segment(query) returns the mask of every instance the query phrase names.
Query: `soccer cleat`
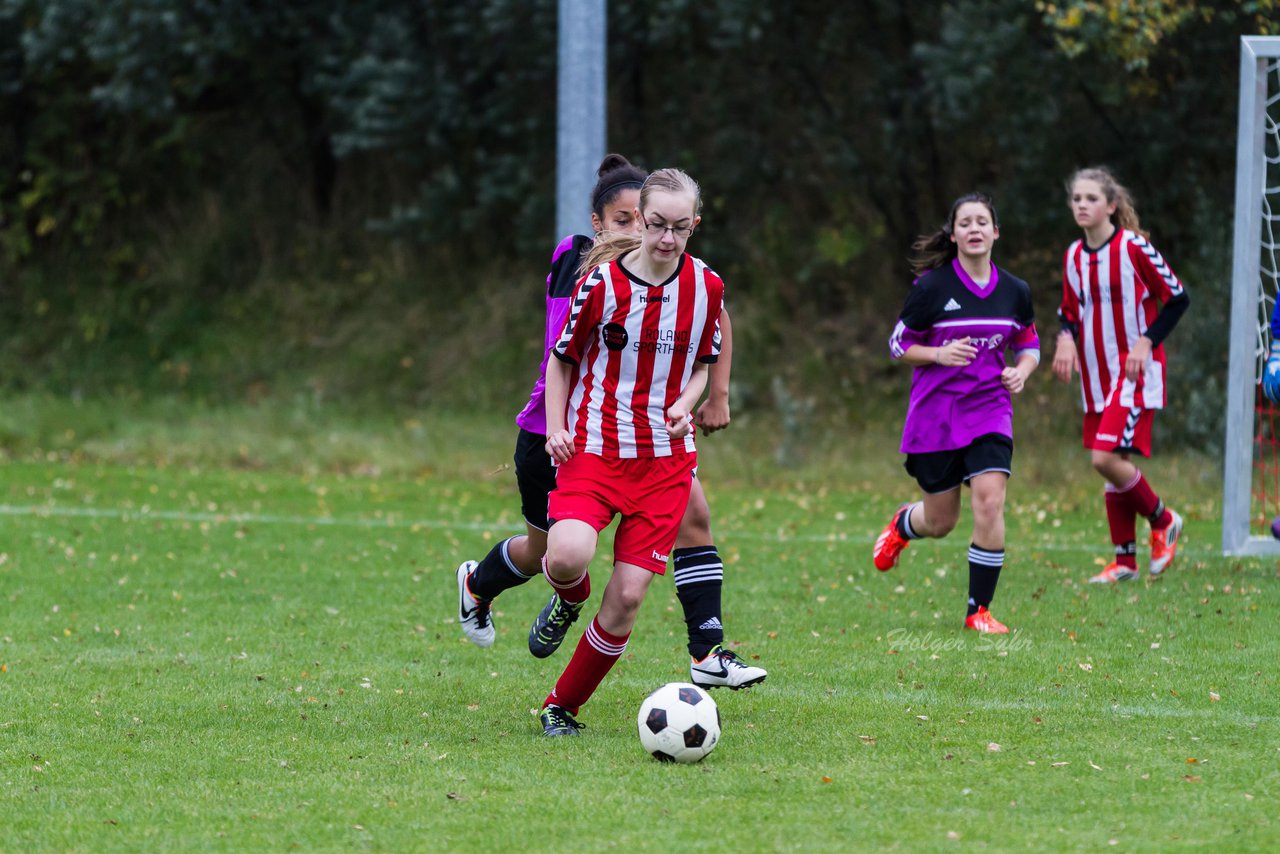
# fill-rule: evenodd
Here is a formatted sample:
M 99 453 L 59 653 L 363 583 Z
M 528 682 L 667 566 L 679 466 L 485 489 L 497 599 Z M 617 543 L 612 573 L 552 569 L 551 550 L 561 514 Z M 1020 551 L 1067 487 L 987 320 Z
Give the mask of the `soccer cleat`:
M 569 736 L 578 736 L 585 725 L 580 723 L 566 710 L 559 706 L 552 704 L 542 708 L 539 718 L 544 728 L 543 734 L 548 737 Z
M 531 654 L 539 658 L 545 658 L 553 654 L 563 642 L 568 629 L 578 617 L 585 602 L 575 603 L 564 602 L 558 594 L 553 593 L 549 601 L 536 618 L 531 626 L 528 638 L 528 645 Z
M 695 685 L 705 688 L 727 687 L 733 690 L 750 687 L 763 681 L 767 676 L 767 671 L 760 667 L 746 664 L 734 652 L 723 650 L 718 644 L 700 661 L 692 661 L 690 665 L 691 680 Z
M 1139 574 L 1137 570 L 1117 563 L 1112 563 L 1099 573 L 1088 580 L 1090 584 L 1108 584 L 1126 581 L 1138 578 Z
M 456 572 L 459 596 L 459 623 L 468 640 L 481 647 L 489 647 L 494 643 L 495 633 L 490 614 L 491 601 L 475 599 L 467 587 L 467 579 L 478 563 L 472 560 L 462 562 Z
M 1168 526 L 1160 530 L 1153 529 L 1151 533 L 1151 557 L 1149 571 L 1152 576 L 1158 576 L 1173 563 L 1183 525 L 1183 519 L 1178 513 L 1171 511 L 1172 520 Z
M 888 525 L 882 532 L 876 541 L 873 551 L 874 566 L 881 571 L 886 571 L 897 565 L 901 552 L 908 547 L 909 541 L 898 532 L 898 522 L 901 515 L 909 510 L 910 504 L 900 506 Z
M 964 627 L 981 633 L 994 634 L 1004 634 L 1009 633 L 1009 629 L 995 618 L 985 606 L 979 606 L 978 611 L 966 617 Z

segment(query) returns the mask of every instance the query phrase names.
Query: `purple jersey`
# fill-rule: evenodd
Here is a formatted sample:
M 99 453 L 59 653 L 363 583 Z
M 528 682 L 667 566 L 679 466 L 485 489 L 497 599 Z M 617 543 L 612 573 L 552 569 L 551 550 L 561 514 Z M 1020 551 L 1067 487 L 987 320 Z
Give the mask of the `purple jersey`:
M 564 326 L 579 277 L 577 271 L 583 255 L 593 243 L 593 238 L 583 235 L 571 236 L 563 238 L 553 252 L 551 269 L 547 277 L 544 346 L 538 377 L 532 389 L 529 402 L 516 418 L 517 425 L 528 432 L 540 435 L 546 435 L 545 390 L 547 361 L 550 350 L 559 338 Z
M 1016 357 L 1027 350 L 1039 355 L 1039 341 L 1035 326 L 1029 284 L 992 264 L 990 280 L 983 286 L 976 284 L 957 260 L 922 275 L 911 291 L 889 342 L 892 356 L 899 359 L 912 344 L 940 347 L 951 341 L 968 337 L 977 350 L 976 358 L 967 366 L 922 365 L 915 368 L 901 447 L 903 453 L 922 453 L 961 449 L 983 435 L 995 433 L 1012 438 L 1012 396 L 1001 384 L 1006 349 L 1013 349 Z

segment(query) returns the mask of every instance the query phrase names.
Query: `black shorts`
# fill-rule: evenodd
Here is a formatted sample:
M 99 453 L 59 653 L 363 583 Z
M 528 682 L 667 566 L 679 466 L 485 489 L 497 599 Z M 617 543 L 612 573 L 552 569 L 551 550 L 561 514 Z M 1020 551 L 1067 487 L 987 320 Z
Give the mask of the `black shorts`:
M 926 494 L 940 494 L 959 487 L 962 483 L 967 484 L 976 475 L 994 471 L 1010 475 L 1013 452 L 1012 438 L 994 433 L 981 436 L 965 447 L 946 451 L 908 454 L 904 465 Z
M 521 429 L 517 439 L 514 457 L 515 470 L 521 498 L 521 512 L 528 525 L 545 532 L 549 530 L 548 507 L 548 497 L 556 484 L 556 470 L 545 448 L 546 436 Z

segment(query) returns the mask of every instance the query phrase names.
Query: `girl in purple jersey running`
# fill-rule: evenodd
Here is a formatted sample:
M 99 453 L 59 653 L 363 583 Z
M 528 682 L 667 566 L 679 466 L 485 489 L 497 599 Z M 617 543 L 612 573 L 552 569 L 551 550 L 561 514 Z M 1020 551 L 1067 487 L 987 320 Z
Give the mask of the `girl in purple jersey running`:
M 994 204 L 986 195 L 972 192 L 954 201 L 946 226 L 914 243 L 913 271 L 918 275 L 890 339 L 891 355 L 915 368 L 900 451 L 907 454 L 905 466 L 923 490 L 922 500 L 900 507 L 875 543 L 873 557 L 877 570 L 892 569 L 912 538 L 943 538 L 958 524 L 961 483 L 970 485 L 974 532 L 969 551 L 969 598 L 964 627 L 983 633 L 1009 632 L 989 611 L 1004 560 L 1004 505 L 1013 452 L 1011 395 L 1020 393 L 1040 358 L 1029 285 L 992 262 L 992 250 L 1000 232 Z M 1014 351 L 1014 366 L 1006 365 L 1006 349 Z
M 563 238 L 555 249 L 547 281 L 543 359 L 529 401 L 516 419 L 519 430 L 514 459 L 527 533 L 499 541 L 481 561 L 466 560 L 458 568 L 459 622 L 467 638 L 481 647 L 490 647 L 496 637 L 491 615 L 491 603 L 502 591 L 520 585 L 541 573 L 550 522 L 547 514 L 548 496 L 556 484 L 555 468 L 546 452 L 545 384 L 548 355 L 564 326 L 586 255 L 602 232 L 640 234 L 641 224 L 637 215 L 641 188 L 648 174 L 618 154 L 608 154 L 601 163 L 591 201 L 594 236 L 574 235 Z M 703 687 L 745 688 L 765 680 L 767 670 L 747 663 L 722 646 L 724 634 L 721 618 L 723 565 L 711 534 L 709 505 L 696 476 L 672 555 L 676 588 L 687 626 L 691 681 Z M 710 370 L 707 398 L 696 411 L 695 422 L 708 435 L 730 424 L 728 393 L 732 351 L 731 329 L 727 310 L 720 317 L 722 343 L 719 361 Z M 580 611 L 553 594 L 529 633 L 529 649 L 536 657 L 553 655 Z

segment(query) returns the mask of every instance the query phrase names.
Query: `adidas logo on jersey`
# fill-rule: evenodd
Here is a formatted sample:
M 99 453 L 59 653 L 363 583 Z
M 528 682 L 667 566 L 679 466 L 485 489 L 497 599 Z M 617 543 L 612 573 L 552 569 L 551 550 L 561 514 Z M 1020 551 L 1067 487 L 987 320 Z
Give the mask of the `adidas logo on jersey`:
M 953 311 L 961 309 L 961 305 L 953 298 L 948 300 L 948 301 L 944 307 L 944 311 Z

